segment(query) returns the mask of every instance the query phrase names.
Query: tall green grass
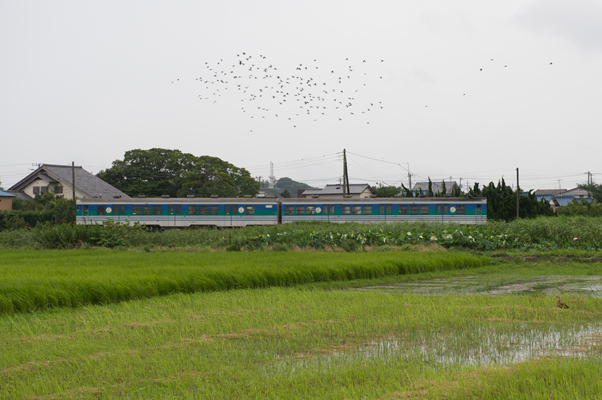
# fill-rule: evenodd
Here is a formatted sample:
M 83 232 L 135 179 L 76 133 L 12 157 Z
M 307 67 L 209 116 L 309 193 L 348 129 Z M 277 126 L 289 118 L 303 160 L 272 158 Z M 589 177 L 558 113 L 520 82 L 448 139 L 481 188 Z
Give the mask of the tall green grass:
M 489 260 L 485 257 L 466 254 L 426 253 L 303 253 L 299 252 L 205 253 L 141 253 L 94 250 L 56 251 L 0 251 L 0 313 L 28 312 L 63 307 L 73 308 L 91 304 L 103 304 L 172 294 L 297 285 L 306 283 L 375 278 L 394 275 L 468 268 L 486 265 Z

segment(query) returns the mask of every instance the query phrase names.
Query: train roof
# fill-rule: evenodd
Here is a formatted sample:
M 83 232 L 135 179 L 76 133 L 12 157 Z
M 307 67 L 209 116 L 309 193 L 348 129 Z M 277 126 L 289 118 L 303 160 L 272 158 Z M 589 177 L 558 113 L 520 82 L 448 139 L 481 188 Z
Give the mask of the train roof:
M 283 198 L 279 200 L 284 204 L 302 204 L 306 203 L 315 204 L 339 204 L 343 203 L 384 204 L 388 203 L 392 204 L 441 203 L 481 203 L 486 204 L 487 200 L 485 197 L 400 197 L 386 198 L 382 197 L 356 198 L 313 198 Z M 78 199 L 76 204 L 167 204 L 165 203 L 178 204 L 213 203 L 221 204 L 226 203 L 236 204 L 245 203 L 276 204 L 280 201 L 276 198 L 267 198 L 264 197 L 260 198 L 94 198 Z
M 169 203 L 176 204 L 213 203 L 259 203 L 278 204 L 278 198 L 268 198 L 262 197 L 264 198 L 94 198 L 78 199 L 76 204 L 162 204 Z
M 338 204 L 343 203 L 373 203 L 382 204 L 391 203 L 389 204 L 406 203 L 410 204 L 417 203 L 486 203 L 487 199 L 484 197 L 391 197 L 386 198 L 382 197 L 356 198 L 339 198 L 335 199 L 331 198 L 286 198 L 282 199 L 282 202 L 291 204 L 296 203 L 300 204 L 303 203 Z

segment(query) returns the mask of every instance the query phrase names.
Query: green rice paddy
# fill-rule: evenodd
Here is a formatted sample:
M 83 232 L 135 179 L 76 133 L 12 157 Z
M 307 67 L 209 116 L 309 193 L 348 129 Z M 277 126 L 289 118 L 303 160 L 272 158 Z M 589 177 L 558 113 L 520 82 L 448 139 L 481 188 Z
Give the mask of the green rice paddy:
M 141 253 L 94 250 L 56 251 L 0 251 L 0 313 L 26 312 L 61 307 L 74 308 L 92 304 L 107 304 L 122 301 L 181 293 L 205 292 L 249 288 L 281 287 L 308 283 L 365 279 L 433 271 L 478 267 L 489 263 L 488 257 L 457 253 L 453 254 L 435 253 L 424 254 L 412 253 L 304 253 L 300 252 L 204 253 Z
M 573 262 L 513 263 L 491 265 L 476 256 L 474 266 L 445 267 L 439 259 L 470 255 L 450 253 L 414 254 L 405 268 L 396 263 L 398 274 L 362 272 L 357 280 L 348 274 L 364 265 L 374 265 L 375 271 L 389 271 L 384 267 L 410 253 L 134 253 L 103 251 L 0 252 L 0 278 L 6 294 L 10 281 L 24 297 L 28 288 L 40 284 L 38 292 L 58 284 L 65 288 L 86 287 L 82 282 L 111 282 L 115 285 L 152 279 L 179 282 L 196 274 L 219 274 L 238 281 L 255 269 L 265 275 L 277 271 L 325 270 L 332 281 L 311 280 L 253 287 L 245 286 L 128 299 L 96 305 L 82 304 L 74 308 L 35 308 L 29 312 L 11 312 L 0 315 L 0 398 L 204 399 L 411 399 L 532 398 L 581 399 L 598 398 L 602 392 L 602 300 L 593 290 L 565 291 L 562 285 L 547 285 L 543 290 L 491 293 L 480 289 L 486 285 L 491 291 L 520 282 L 573 282 L 602 275 L 602 264 Z M 422 286 L 439 287 L 424 294 L 408 288 Z M 558 309 L 556 295 L 571 308 Z M 471 259 L 459 257 L 455 263 Z M 284 276 L 300 276 L 287 271 Z

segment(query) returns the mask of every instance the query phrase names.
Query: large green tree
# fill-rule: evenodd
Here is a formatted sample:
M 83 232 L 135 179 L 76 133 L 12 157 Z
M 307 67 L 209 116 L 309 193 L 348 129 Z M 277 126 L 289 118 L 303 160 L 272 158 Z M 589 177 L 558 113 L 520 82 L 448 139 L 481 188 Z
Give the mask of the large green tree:
M 150 197 L 158 197 L 164 195 L 174 197 L 192 195 L 199 197 L 209 197 L 214 194 L 223 197 L 233 197 L 257 194 L 259 189 L 259 182 L 255 181 L 244 168 L 239 168 L 216 157 L 204 156 L 199 157 L 176 150 L 154 148 L 149 150 L 134 149 L 126 152 L 123 160 L 116 160 L 112 163 L 112 167 L 99 172 L 97 176 L 132 197 L 143 195 Z

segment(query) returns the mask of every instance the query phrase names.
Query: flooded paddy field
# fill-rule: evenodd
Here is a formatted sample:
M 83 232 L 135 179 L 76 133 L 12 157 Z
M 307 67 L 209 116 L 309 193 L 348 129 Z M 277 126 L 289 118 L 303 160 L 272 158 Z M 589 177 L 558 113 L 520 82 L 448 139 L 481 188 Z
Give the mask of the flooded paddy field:
M 181 294 L 96 306 L 9 315 L 0 319 L 0 398 L 119 398 L 354 399 L 365 399 L 582 398 L 597 398 L 602 391 L 602 297 L 598 295 L 602 264 L 561 263 L 495 265 L 472 269 L 347 282 L 348 287 L 300 287 L 234 290 L 208 293 Z M 558 308 L 556 295 L 570 308 Z
M 476 275 L 472 276 L 453 277 L 382 285 L 363 287 L 359 290 L 372 290 L 429 295 L 454 294 L 477 294 L 490 295 L 513 294 L 533 294 L 560 295 L 570 293 L 580 293 L 599 297 L 602 296 L 602 276 L 584 276 L 554 275 L 522 278 L 510 276 L 491 276 Z

